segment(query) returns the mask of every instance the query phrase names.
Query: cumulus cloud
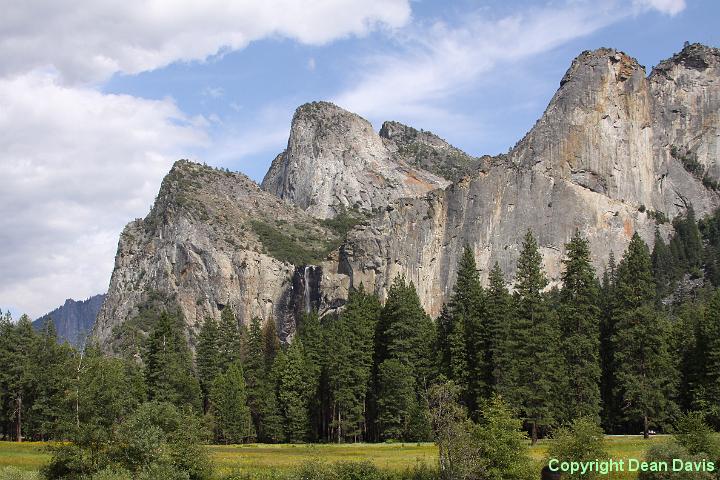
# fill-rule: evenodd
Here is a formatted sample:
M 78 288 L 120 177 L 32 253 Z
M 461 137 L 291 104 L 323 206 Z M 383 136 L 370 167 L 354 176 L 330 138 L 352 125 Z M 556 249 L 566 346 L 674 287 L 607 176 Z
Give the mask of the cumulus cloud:
M 69 297 L 83 298 L 107 289 L 119 233 L 128 220 L 145 215 L 155 196 L 162 178 L 174 161 L 189 149 L 207 145 L 206 122 L 203 118 L 191 118 L 182 113 L 171 100 L 151 101 L 124 95 L 104 95 L 92 89 L 62 86 L 52 75 L 34 73 L 0 80 L 0 175 L 3 185 L 0 189 L 0 246 L 0 306 L 14 305 L 33 316 L 49 311 Z
M 411 17 L 408 0 L 265 0 L 261 1 L 249 0 L 157 0 L 120 2 L 115 0 L 73 0 L 61 2 L 50 0 L 27 0 L 16 2 L 5 2 L 0 20 L 0 75 L 23 73 L 35 69 L 55 69 L 66 82 L 98 82 L 117 72 L 132 74 L 155 69 L 177 61 L 203 60 L 212 55 L 245 47 L 249 42 L 270 36 L 287 37 L 307 44 L 320 45 L 348 35 L 363 35 L 374 28 L 402 26 Z

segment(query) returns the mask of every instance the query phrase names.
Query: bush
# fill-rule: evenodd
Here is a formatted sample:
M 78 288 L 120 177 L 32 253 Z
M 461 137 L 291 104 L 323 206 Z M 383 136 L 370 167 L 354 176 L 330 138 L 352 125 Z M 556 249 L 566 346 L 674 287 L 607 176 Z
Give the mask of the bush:
M 676 432 L 674 436 L 675 441 L 692 455 L 697 455 L 704 454 L 714 459 L 720 458 L 720 447 L 711 428 L 706 424 L 704 415 L 700 412 L 690 412 L 680 417 L 676 425 Z
M 593 461 L 597 459 L 604 459 L 609 457 L 605 447 L 604 432 L 590 417 L 584 417 L 575 420 L 567 427 L 560 428 L 555 432 L 553 441 L 548 450 L 548 459 L 557 459 L 561 462 L 566 461 Z M 596 471 L 582 476 L 578 473 L 572 475 L 568 473 L 564 475 L 570 478 L 598 478 Z
M 207 480 L 212 472 L 210 460 L 207 451 L 200 445 L 206 437 L 201 420 L 189 412 L 182 412 L 169 403 L 149 402 L 143 404 L 124 421 L 116 426 L 102 444 L 93 442 L 79 442 L 52 447 L 52 460 L 42 469 L 47 480 L 125 480 L 131 478 L 138 480 Z
M 711 480 L 717 478 L 715 473 L 705 472 L 676 472 L 672 471 L 672 465 L 673 459 L 682 459 L 686 461 L 700 461 L 705 457 L 701 455 L 696 456 L 690 455 L 688 451 L 674 440 L 651 446 L 646 455 L 646 461 L 651 462 L 667 462 L 670 467 L 669 471 L 661 472 L 640 472 L 638 476 L 638 480 Z

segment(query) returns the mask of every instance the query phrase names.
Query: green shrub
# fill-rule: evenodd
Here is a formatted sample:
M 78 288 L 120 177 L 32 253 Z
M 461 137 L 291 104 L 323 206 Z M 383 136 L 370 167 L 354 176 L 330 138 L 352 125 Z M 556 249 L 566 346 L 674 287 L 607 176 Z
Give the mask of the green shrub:
M 646 461 L 651 462 L 666 462 L 669 466 L 668 471 L 658 472 L 639 472 L 638 476 L 638 480 L 711 480 L 717 478 L 715 473 L 705 472 L 687 472 L 683 471 L 677 472 L 672 471 L 672 467 L 673 459 L 682 459 L 686 461 L 699 461 L 705 458 L 701 455 L 696 456 L 690 455 L 685 448 L 672 440 L 651 446 L 646 455 Z
M 89 480 L 133 480 L 131 473 L 127 470 L 120 467 L 109 467 L 105 469 L 98 472 L 91 476 Z
M 575 420 L 567 427 L 560 428 L 553 434 L 554 439 L 548 450 L 548 459 L 554 458 L 560 461 L 593 461 L 597 459 L 603 459 L 609 456 L 605 446 L 604 434 L 601 428 L 590 418 L 584 417 Z M 578 473 L 572 475 L 568 473 L 564 475 L 570 478 L 598 478 L 597 474 L 593 472 L 582 476 Z

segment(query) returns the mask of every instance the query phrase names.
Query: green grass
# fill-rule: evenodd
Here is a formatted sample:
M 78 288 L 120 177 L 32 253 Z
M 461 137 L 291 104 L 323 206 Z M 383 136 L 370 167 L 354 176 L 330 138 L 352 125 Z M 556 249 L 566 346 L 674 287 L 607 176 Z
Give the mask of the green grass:
M 301 445 L 285 444 L 274 445 L 262 444 L 234 445 L 225 446 L 219 445 L 209 446 L 210 454 L 216 467 L 216 473 L 221 476 L 237 470 L 246 473 L 257 473 L 271 471 L 286 471 L 309 460 L 321 460 L 327 462 L 370 460 L 380 468 L 398 471 L 423 463 L 434 466 L 437 459 L 437 448 L 432 443 L 393 443 L 389 444 L 305 444 Z M 49 458 L 46 448 L 47 443 L 37 443 L 27 442 L 19 444 L 12 442 L 0 442 L 0 469 L 7 466 L 13 466 L 26 470 L 38 470 Z M 641 436 L 613 436 L 606 438 L 610 453 L 613 458 L 642 458 L 650 444 L 665 440 L 664 436 L 653 437 L 648 441 L 643 440 Z M 533 458 L 540 464 L 546 453 L 549 441 L 541 441 L 530 450 Z M 635 474 L 627 473 L 619 475 L 611 475 L 605 478 L 620 480 L 636 479 Z
M 41 466 L 49 460 L 50 456 L 46 451 L 47 443 L 41 442 L 25 442 L 21 443 L 11 442 L 0 442 L 0 469 L 9 466 L 13 466 L 25 470 L 39 470 Z

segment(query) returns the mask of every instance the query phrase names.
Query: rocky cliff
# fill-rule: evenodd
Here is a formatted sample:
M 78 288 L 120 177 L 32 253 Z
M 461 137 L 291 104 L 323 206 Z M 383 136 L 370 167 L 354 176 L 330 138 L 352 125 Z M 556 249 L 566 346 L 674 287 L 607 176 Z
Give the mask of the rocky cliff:
M 663 62 L 647 78 L 644 68 L 624 53 L 606 48 L 578 55 L 561 82 L 559 89 L 535 127 L 502 159 L 498 159 L 486 170 L 421 198 L 398 201 L 367 225 L 354 230 L 343 249 L 342 266 L 355 285 L 362 282 L 384 296 L 394 275 L 403 274 L 415 283 L 428 313 L 437 315 L 454 282 L 456 261 L 465 243 L 473 249 L 484 277 L 497 260 L 508 278 L 512 278 L 523 235 L 530 228 L 538 237 L 549 278 L 558 281 L 565 244 L 576 228 L 589 238 L 596 267 L 602 272 L 610 251 L 620 256 L 635 230 L 651 245 L 658 211 L 671 219 L 692 205 L 701 216 L 718 207 L 719 198 L 715 181 L 720 162 L 718 139 L 720 132 L 720 66 L 718 50 L 692 44 L 671 59 Z M 666 224 L 659 226 L 666 234 L 671 227 Z
M 109 290 L 94 329 L 95 336 L 111 350 L 119 335 L 115 328 L 136 316 L 143 307 L 155 298 L 179 306 L 192 334 L 207 317 L 219 318 L 222 308 L 232 307 L 241 322 L 248 323 L 253 316 L 276 321 L 283 336 L 292 335 L 295 313 L 314 308 L 333 308 L 337 300 L 346 297 L 349 278 L 336 279 L 331 268 L 324 274 L 321 266 L 340 243 L 340 235 L 303 211 L 260 189 L 258 185 L 244 175 L 215 169 L 187 161 L 178 161 L 163 181 L 159 194 L 149 215 L 128 224 L 121 235 Z
M 66 341 L 72 345 L 76 346 L 80 346 L 91 332 L 96 320 L 99 311 L 105 298 L 104 294 L 100 295 L 95 295 L 83 301 L 76 301 L 68 298 L 63 305 L 55 309 L 51 312 L 40 317 L 33 322 L 33 325 L 36 330 L 41 330 L 50 321 L 52 321 L 57 334 L 58 340 L 62 342 Z
M 676 217 L 692 205 L 700 216 L 719 206 L 720 58 L 719 50 L 692 44 L 647 75 L 644 68 L 626 54 L 609 48 L 583 53 L 574 60 L 549 105 L 534 127 L 506 156 L 475 158 L 435 136 L 394 122 L 386 122 L 377 135 L 367 121 L 324 101 L 301 106 L 293 118 L 287 149 L 274 160 L 260 188 L 246 177 L 185 162 L 178 162 L 165 180 L 149 217 L 130 223 L 121 237 L 109 294 L 97 320 L 96 335 L 108 344 L 114 327 L 132 317 L 152 291 L 177 301 L 192 327 L 230 304 L 245 322 L 254 315 L 275 320 L 285 336 L 292 334 L 297 314 L 314 307 L 326 312 L 341 306 L 350 286 L 362 283 L 383 297 L 395 275 L 403 274 L 415 283 L 426 311 L 436 316 L 453 285 L 458 257 L 465 243 L 474 250 L 484 277 L 496 260 L 511 279 L 524 233 L 531 228 L 539 240 L 549 278 L 559 280 L 564 245 L 577 228 L 590 239 L 594 262 L 602 270 L 611 251 L 620 256 L 635 231 L 651 244 L 656 224 L 667 235 L 672 227 L 661 219 Z
M 317 218 L 331 218 L 343 210 L 355 209 L 370 212 L 398 198 L 420 196 L 436 188 L 449 185 L 449 181 L 422 169 L 410 166 L 415 156 L 405 153 L 398 153 L 398 147 L 393 141 L 386 141 L 373 131 L 372 126 L 367 120 L 327 102 L 314 102 L 299 107 L 293 117 L 287 149 L 276 157 L 262 182 L 263 189 L 296 205 Z

